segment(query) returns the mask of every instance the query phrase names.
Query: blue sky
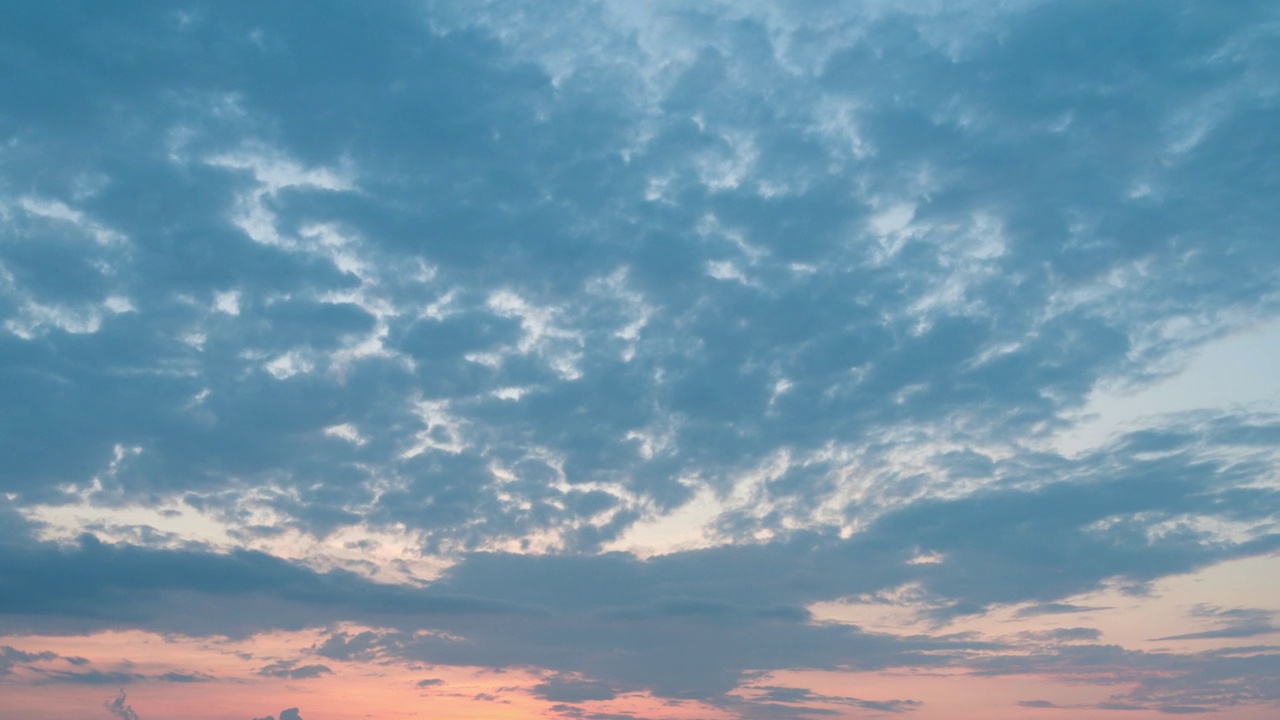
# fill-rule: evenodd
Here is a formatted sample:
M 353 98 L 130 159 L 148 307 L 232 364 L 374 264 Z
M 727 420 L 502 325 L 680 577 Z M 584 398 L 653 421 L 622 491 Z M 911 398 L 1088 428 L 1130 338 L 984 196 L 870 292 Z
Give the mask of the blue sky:
M 817 674 L 946 673 L 1105 688 L 1099 699 L 1023 697 L 986 717 L 1106 713 L 1274 712 L 1280 693 L 1277 578 L 1280 318 L 1280 13 L 1271 2 L 528 2 L 7 4 L 0 17 L 0 631 L 0 685 L 35 698 L 44 686 L 90 687 L 94 713 L 158 718 L 165 672 L 128 669 L 141 655 L 89 658 L 64 649 L 110 632 L 232 644 L 313 632 L 311 648 L 250 652 L 243 670 L 313 718 L 362 717 L 358 708 L 309 709 L 291 695 L 318 683 L 368 682 L 365 667 L 506 669 L 527 679 L 474 695 L 477 708 L 505 701 L 550 718 L 935 716 L 939 703 L 847 681 L 856 692 L 821 692 Z M 192 658 L 165 671 L 191 680 L 193 699 L 239 676 Z M 1127 616 L 1169 617 L 1140 643 L 1119 640 Z M 427 700 L 458 681 L 419 674 Z M 1217 572 L 1256 581 L 1182 587 Z M 227 709 L 246 719 L 276 706 Z

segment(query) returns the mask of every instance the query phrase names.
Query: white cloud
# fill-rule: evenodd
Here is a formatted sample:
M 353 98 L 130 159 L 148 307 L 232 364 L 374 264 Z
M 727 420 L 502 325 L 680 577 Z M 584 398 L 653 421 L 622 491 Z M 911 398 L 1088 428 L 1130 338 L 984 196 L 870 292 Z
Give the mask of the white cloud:
M 97 244 L 106 246 L 127 242 L 126 236 L 89 218 L 84 212 L 75 209 L 58 200 L 27 196 L 20 199 L 18 204 L 30 215 L 47 219 L 63 221 L 77 228 L 92 238 Z
M 337 424 L 324 428 L 324 434 L 329 437 L 332 437 L 347 441 L 358 446 L 363 446 L 368 442 L 360 433 L 358 429 L 354 424 L 348 423 Z
M 400 459 L 411 459 L 429 451 L 439 451 L 451 454 L 459 454 L 469 447 L 464 436 L 464 428 L 465 422 L 452 413 L 450 403 L 445 400 L 419 400 L 414 403 L 414 409 L 425 428 L 416 434 L 416 440 L 414 445 L 400 453 Z
M 265 363 L 263 367 L 271 375 L 278 380 L 284 380 L 300 374 L 306 374 L 312 372 L 315 368 L 314 363 L 307 357 L 308 353 L 300 350 L 292 350 Z
M 221 292 L 215 292 L 213 306 L 216 311 L 233 316 L 238 316 L 240 313 L 240 299 L 241 295 L 238 290 L 232 290 Z

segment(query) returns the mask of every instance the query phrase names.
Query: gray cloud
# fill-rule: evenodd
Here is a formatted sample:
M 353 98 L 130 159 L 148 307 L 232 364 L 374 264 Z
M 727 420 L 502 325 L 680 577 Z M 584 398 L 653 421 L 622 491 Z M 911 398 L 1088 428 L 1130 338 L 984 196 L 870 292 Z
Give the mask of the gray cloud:
M 281 711 L 279 715 L 280 720 L 302 720 L 299 709 L 297 708 L 290 708 Z M 275 716 L 269 715 L 264 718 L 254 718 L 254 720 L 275 720 Z
M 1280 687 L 1276 681 L 1280 658 L 1273 647 L 1236 648 L 1190 654 L 1133 651 L 1110 645 L 1073 644 L 1060 646 L 1049 651 L 1019 656 L 992 657 L 977 664 L 979 674 L 1019 674 L 1031 671 L 1048 674 L 1062 673 L 1080 682 L 1095 682 L 1101 685 L 1128 684 L 1132 689 L 1112 696 L 1100 709 L 1154 709 L 1166 712 L 1168 707 L 1215 708 L 1254 702 L 1267 703 L 1280 698 Z
M 572 703 L 590 695 L 645 688 L 663 696 L 712 699 L 735 688 L 752 670 L 794 667 L 873 669 L 957 663 L 970 649 L 998 647 L 959 639 L 884 636 L 814 624 L 804 607 L 814 602 L 869 595 L 913 582 L 922 589 L 921 612 L 940 620 L 1014 603 L 1049 603 L 1117 581 L 1140 583 L 1233 558 L 1268 552 L 1277 545 L 1272 534 L 1230 543 L 1196 530 L 1148 531 L 1195 508 L 1214 507 L 1218 516 L 1245 522 L 1274 514 L 1275 493 L 1231 486 L 1240 465 L 1219 466 L 1207 456 L 1128 457 L 1130 441 L 1123 438 L 1113 449 L 1075 461 L 1039 458 L 1018 470 L 1040 478 L 1028 486 L 1011 474 L 1006 486 L 955 499 L 921 501 L 888 513 L 848 540 L 813 532 L 766 544 L 728 546 L 640 560 L 627 554 L 538 556 L 492 553 L 472 554 L 427 588 L 378 585 L 345 572 L 314 573 L 259 553 L 216 554 L 106 545 L 87 537 L 73 551 L 41 546 L 13 548 L 4 556 L 5 576 L 24 591 L 7 596 L 6 621 L 22 627 L 140 627 L 193 634 L 246 634 L 274 628 L 301 628 L 346 620 L 400 629 L 400 633 L 333 634 L 313 651 L 333 659 L 383 656 L 459 665 L 540 667 L 564 673 L 541 690 L 549 699 Z M 1056 645 L 1097 639 L 1096 629 L 1066 628 L 1023 641 Z M 1046 652 L 1050 667 L 1061 667 L 1092 646 L 1067 645 Z M 261 672 L 290 677 L 325 667 L 282 660 Z M 410 633 L 424 626 L 468 639 L 464 644 Z M 921 548 L 940 554 L 940 563 L 909 563 Z M 1202 607 L 1201 614 L 1239 620 L 1241 613 Z M 1049 468 L 1072 479 L 1045 483 Z M 1221 666 L 1238 661 L 1214 657 L 1203 662 Z M 608 654 L 611 647 L 628 647 L 628 654 Z M 185 612 L 171 611 L 178 597 Z
M 1083 606 L 1066 603 L 1041 603 L 1021 608 L 1016 615 L 1021 618 L 1033 617 L 1041 615 L 1064 614 L 1095 612 L 1110 609 L 1105 607 Z
M 146 680 L 147 676 L 143 674 L 121 671 L 107 671 L 92 669 L 77 672 L 37 668 L 36 673 L 41 676 L 40 682 L 79 685 L 126 685 Z
M 1181 634 L 1158 638 L 1157 641 L 1170 640 L 1213 639 L 1245 638 L 1280 632 L 1280 628 L 1271 621 L 1273 613 L 1264 610 L 1249 608 L 1224 609 L 1216 606 L 1201 604 L 1193 608 L 1190 615 L 1195 618 L 1209 619 L 1221 626 L 1211 630 Z
M 583 680 L 566 676 L 556 675 L 536 685 L 532 689 L 535 694 L 548 701 L 560 703 L 576 703 L 594 700 L 611 700 L 618 694 L 608 684 L 592 681 Z
M 12 674 L 12 669 L 16 665 L 38 661 L 47 661 L 60 657 L 55 653 L 47 651 L 35 653 L 23 651 L 6 645 L 0 647 L 0 676 Z
M 746 708 L 748 716 L 784 716 L 789 710 L 792 715 L 821 714 L 835 714 L 829 710 L 804 707 L 807 703 L 831 704 L 855 707 L 860 709 L 885 713 L 899 713 L 913 711 L 924 704 L 918 701 L 907 700 L 872 701 L 843 696 L 827 696 L 800 688 L 764 686 L 753 689 L 762 691 L 760 695 L 749 701 Z
M 318 664 L 300 665 L 298 661 L 281 660 L 267 665 L 257 670 L 259 676 L 283 678 L 294 680 L 311 679 L 332 673 L 331 669 L 324 665 Z
M 158 676 L 162 681 L 180 683 L 197 683 L 210 682 L 217 679 L 212 676 L 201 672 L 188 673 L 174 672 L 168 672 Z
M 103 703 L 104 708 L 113 716 L 123 720 L 140 720 L 139 715 L 126 703 L 127 697 L 122 689 L 116 698 Z
M 331 636 L 314 651 L 318 655 L 337 660 L 367 659 L 371 655 L 370 651 L 376 643 L 377 635 L 370 631 L 364 631 L 353 636 L 346 633 L 336 633 Z
M 1101 633 L 1098 629 L 1079 627 L 1059 628 L 1051 630 L 1021 633 L 1020 637 L 1033 641 L 1050 642 L 1094 641 L 1101 638 Z

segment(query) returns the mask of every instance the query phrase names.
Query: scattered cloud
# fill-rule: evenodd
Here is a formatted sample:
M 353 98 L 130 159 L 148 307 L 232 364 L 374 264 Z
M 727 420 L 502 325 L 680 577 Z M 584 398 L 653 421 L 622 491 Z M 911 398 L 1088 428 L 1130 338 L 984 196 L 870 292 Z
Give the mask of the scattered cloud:
M 115 699 L 104 702 L 103 705 L 111 715 L 122 720 L 140 720 L 140 717 L 127 702 L 127 696 L 122 689 Z
M 281 660 L 269 664 L 256 671 L 259 676 L 284 678 L 292 680 L 312 679 L 333 673 L 331 669 L 324 665 L 316 664 L 301 665 L 298 661 L 289 661 Z
M 1280 268 L 1275 3 L 882 2 L 836 7 L 766 1 L 723 3 L 484 0 L 472 3 L 327 4 L 302 20 L 262 6 L 55 11 L 0 8 L 6 59 L 24 70 L 0 90 L 0 634 L 17 646 L 108 630 L 236 639 L 313 628 L 315 644 L 254 659 L 254 682 L 343 681 L 349 663 L 411 665 L 423 695 L 455 683 L 444 667 L 521 668 L 536 677 L 517 692 L 466 688 L 467 698 L 541 703 L 559 716 L 605 720 L 685 701 L 743 718 L 926 711 L 918 700 L 866 700 L 761 679 L 779 671 L 874 672 L 906 668 L 1007 678 L 1025 675 L 1130 688 L 1093 707 L 1177 715 L 1276 702 L 1274 599 L 1215 588 L 1180 602 L 1186 616 L 1153 624 L 1146 651 L 1120 645 L 1102 618 L 1138 610 L 1155 582 L 1280 551 L 1280 395 L 1267 374 L 1279 358 Z M 4 682 L 201 688 L 226 679 L 208 667 L 136 667 L 0 645 Z M 824 618 L 817 605 L 876 606 L 900 620 L 895 629 Z M 999 611 L 1009 630 L 952 633 Z M 1131 590 L 1124 603 L 1080 599 L 1116 586 Z M 123 690 L 107 711 L 134 719 Z

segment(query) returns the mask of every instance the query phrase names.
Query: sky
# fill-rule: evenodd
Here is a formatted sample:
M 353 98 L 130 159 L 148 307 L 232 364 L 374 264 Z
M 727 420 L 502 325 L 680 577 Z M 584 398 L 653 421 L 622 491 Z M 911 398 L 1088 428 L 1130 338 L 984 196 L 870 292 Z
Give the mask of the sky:
M 1001 720 L 1209 718 L 1263 720 L 1280 714 L 1280 198 L 1280 10 L 1274 0 L 555 0 L 67 3 L 0 2 L 0 720 L 521 720 Z

